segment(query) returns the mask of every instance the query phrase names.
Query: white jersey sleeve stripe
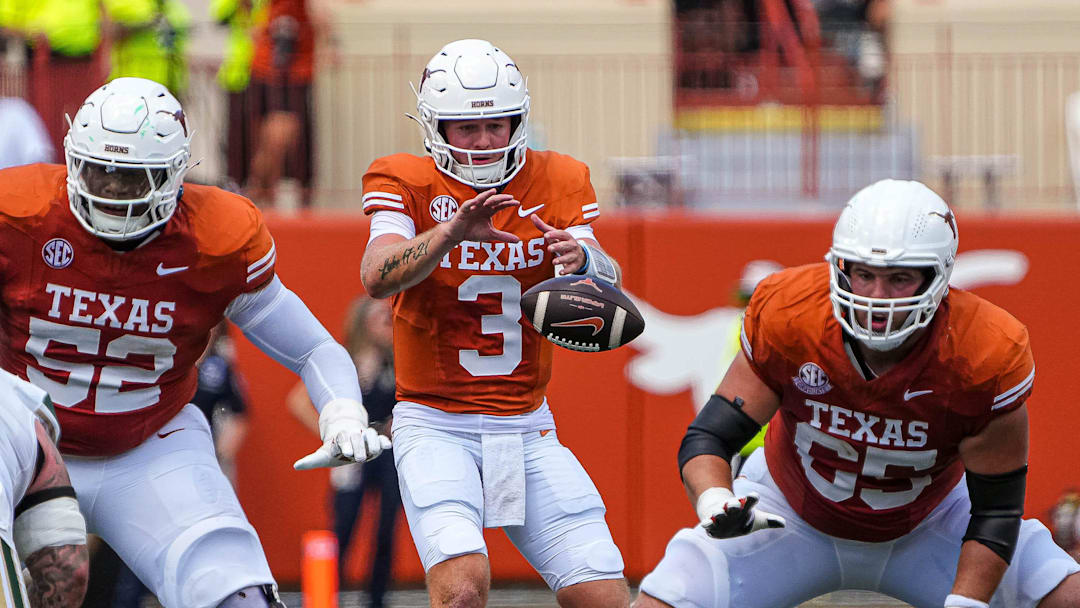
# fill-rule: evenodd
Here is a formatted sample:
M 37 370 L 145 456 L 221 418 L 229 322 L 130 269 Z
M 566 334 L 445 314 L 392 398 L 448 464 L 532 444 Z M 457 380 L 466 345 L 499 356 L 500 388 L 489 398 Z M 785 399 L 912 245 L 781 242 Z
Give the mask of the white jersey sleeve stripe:
M 250 273 L 264 264 L 269 260 L 275 256 L 276 250 L 276 244 L 272 242 L 270 250 L 261 258 L 248 266 L 247 271 Z
M 749 341 L 746 333 L 745 326 L 746 321 L 744 316 L 742 320 L 740 332 L 740 338 L 742 345 L 744 351 L 749 359 L 753 360 L 752 348 Z
M 599 207 L 599 203 L 590 203 L 592 204 L 587 204 L 582 206 L 582 211 L 585 212 L 593 210 L 597 210 Z
M 600 215 L 600 213 L 597 209 L 597 211 L 593 211 L 585 213 L 581 216 L 585 219 L 588 219 L 596 217 Z
M 374 191 L 363 195 L 362 202 L 366 202 L 370 199 L 374 198 L 378 198 L 393 201 L 401 201 L 404 199 L 401 195 L 385 192 Z
M 249 283 L 256 279 L 267 271 L 271 269 L 276 261 L 276 253 L 262 268 L 254 272 L 249 274 L 247 278 L 247 282 Z
M 1011 396 L 1016 393 L 1022 391 L 1026 385 L 1030 385 L 1033 381 L 1035 371 L 1033 366 L 1031 373 L 1022 381 L 1012 388 L 999 395 L 994 398 L 994 402 L 996 403 Z
M 991 410 L 995 410 L 1015 402 L 1025 392 L 1032 387 L 1034 378 L 1034 368 L 1031 373 L 1026 379 L 1016 386 L 995 398 Z
M 397 209 L 405 209 L 404 203 L 394 202 L 387 199 L 377 198 L 372 198 L 363 204 L 363 209 L 366 209 L 372 206 L 385 206 Z

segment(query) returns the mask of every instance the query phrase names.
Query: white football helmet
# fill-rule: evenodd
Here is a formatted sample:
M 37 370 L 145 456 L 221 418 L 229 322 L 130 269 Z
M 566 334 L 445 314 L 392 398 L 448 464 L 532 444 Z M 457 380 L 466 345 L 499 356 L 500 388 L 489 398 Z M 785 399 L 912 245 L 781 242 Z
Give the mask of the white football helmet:
M 526 133 L 530 102 L 526 80 L 510 57 L 486 40 L 465 39 L 449 43 L 428 62 L 416 93 L 418 117 L 409 115 L 420 124 L 424 132 L 424 144 L 442 172 L 475 188 L 495 187 L 510 181 L 521 169 L 526 161 L 527 138 Z M 495 118 L 511 117 L 511 136 L 507 146 L 488 150 L 471 150 L 454 147 L 448 144 L 440 127 L 440 121 Z M 502 159 L 486 164 L 473 164 L 473 155 L 489 155 L 502 152 Z M 466 155 L 469 163 L 460 163 L 453 156 L 454 151 Z
M 947 204 L 923 183 L 888 179 L 874 183 L 855 194 L 842 212 L 834 229 L 832 246 L 826 256 L 830 266 L 830 292 L 834 315 L 846 332 L 872 350 L 885 351 L 896 348 L 915 331 L 928 325 L 946 294 L 958 247 L 958 231 L 955 219 Z M 851 291 L 847 265 L 853 262 L 879 267 L 909 267 L 923 269 L 928 278 L 918 294 L 905 298 L 876 298 L 857 295 Z M 873 331 L 871 319 L 874 314 L 888 314 L 885 331 Z M 897 329 L 892 328 L 893 316 L 905 312 L 911 313 Z M 865 324 L 859 321 L 855 311 L 866 312 Z
M 120 240 L 139 238 L 165 224 L 175 211 L 184 176 L 189 168 L 191 132 L 180 104 L 164 85 L 141 78 L 118 78 L 100 87 L 89 96 L 73 118 L 64 142 L 70 208 L 81 225 L 92 234 L 105 239 Z M 121 180 L 126 184 L 123 197 L 114 188 Z

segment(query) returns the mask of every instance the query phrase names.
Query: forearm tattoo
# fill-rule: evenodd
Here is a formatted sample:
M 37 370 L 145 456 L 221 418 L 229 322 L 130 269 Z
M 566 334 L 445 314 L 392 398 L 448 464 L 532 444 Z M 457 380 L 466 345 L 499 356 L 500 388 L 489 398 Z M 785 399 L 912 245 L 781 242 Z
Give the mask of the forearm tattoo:
M 53 607 L 74 606 L 80 603 L 86 591 L 88 568 L 87 550 L 85 545 L 65 545 L 54 547 L 45 547 L 32 554 L 25 562 L 32 580 L 28 591 L 33 607 Z
M 385 279 L 392 272 L 399 267 L 405 265 L 418 261 L 427 256 L 429 249 L 428 243 L 424 241 L 415 246 L 406 248 L 398 255 L 394 255 L 385 259 L 380 269 L 380 278 Z

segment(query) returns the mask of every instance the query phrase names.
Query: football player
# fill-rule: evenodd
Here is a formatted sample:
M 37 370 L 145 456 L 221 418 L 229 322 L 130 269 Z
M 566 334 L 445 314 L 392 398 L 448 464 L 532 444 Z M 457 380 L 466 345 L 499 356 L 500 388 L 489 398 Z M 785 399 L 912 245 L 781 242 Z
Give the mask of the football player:
M 369 242 L 362 261 L 362 281 L 374 297 L 393 297 L 397 403 L 393 418 L 394 451 L 407 518 L 423 564 L 432 606 L 483 606 L 491 583 L 483 528 L 501 527 L 554 592 L 561 606 L 623 606 L 629 602 L 621 555 L 606 525 L 604 504 L 592 481 L 571 452 L 559 443 L 545 393 L 551 370 L 552 345 L 524 322 L 520 307 L 521 292 L 559 272 L 589 275 L 617 284 L 620 270 L 598 245 L 590 223 L 601 214 L 586 165 L 567 156 L 527 149 L 529 98 L 525 78 L 508 55 L 485 40 L 460 40 L 446 45 L 428 62 L 419 85 L 417 115 L 430 156 L 399 154 L 375 160 L 363 178 L 363 210 L 372 216 Z
M 190 401 L 197 384 L 196 362 L 205 349 L 212 329 L 225 316 L 262 350 L 303 378 L 319 414 L 323 445 L 296 464 L 299 469 L 375 458 L 389 443 L 368 427 L 353 362 L 299 299 L 275 275 L 276 248 L 260 214 L 248 200 L 215 188 L 182 183 L 189 166 L 191 128 L 179 103 L 163 85 L 139 78 L 120 78 L 92 92 L 73 118 L 64 144 L 67 166 L 33 165 L 0 171 L 0 336 L 0 366 L 46 390 L 55 404 L 62 433 L 60 444 L 89 530 L 101 536 L 168 608 L 277 605 L 277 594 L 260 542 L 216 460 L 207 420 Z
M 57 428 L 48 396 L 44 391 L 0 369 L 0 551 L 3 561 L 0 571 L 0 606 L 80 606 L 86 591 L 89 572 L 85 525 L 62 459 L 55 445 Z
M 921 608 L 1062 607 L 1080 603 L 1080 566 L 1055 545 L 1045 527 L 1036 520 L 1022 520 L 1028 445 L 1027 401 L 1035 375 L 1026 328 L 1007 312 L 974 295 L 948 286 L 958 246 L 957 222 L 943 200 L 920 182 L 884 180 L 857 192 L 840 215 L 825 263 L 783 270 L 764 280 L 755 290 L 744 319 L 741 352 L 684 437 L 678 456 L 682 478 L 702 523 L 676 533 L 657 568 L 644 579 L 635 607 L 777 607 L 797 605 L 823 593 L 846 588 L 877 591 Z M 753 453 L 732 485 L 729 462 L 734 454 L 771 418 L 764 449 Z

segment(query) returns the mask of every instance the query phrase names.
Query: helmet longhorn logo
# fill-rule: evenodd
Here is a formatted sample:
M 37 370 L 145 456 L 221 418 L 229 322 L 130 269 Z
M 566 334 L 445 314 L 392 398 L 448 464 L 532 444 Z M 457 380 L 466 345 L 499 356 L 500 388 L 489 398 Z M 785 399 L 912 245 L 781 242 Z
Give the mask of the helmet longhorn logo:
M 946 222 L 953 234 L 954 239 L 958 238 L 958 235 L 953 212 L 950 210 L 943 214 L 935 211 L 929 212 L 929 215 L 941 217 Z

